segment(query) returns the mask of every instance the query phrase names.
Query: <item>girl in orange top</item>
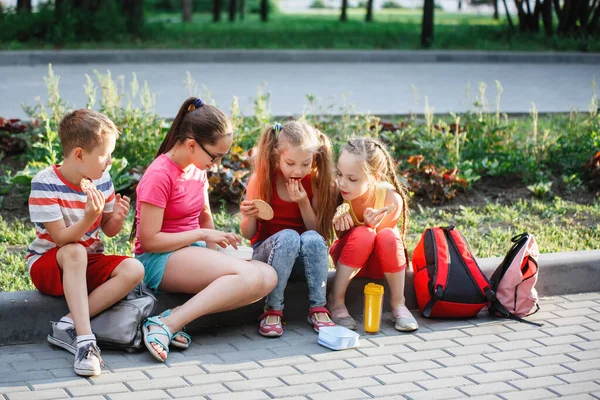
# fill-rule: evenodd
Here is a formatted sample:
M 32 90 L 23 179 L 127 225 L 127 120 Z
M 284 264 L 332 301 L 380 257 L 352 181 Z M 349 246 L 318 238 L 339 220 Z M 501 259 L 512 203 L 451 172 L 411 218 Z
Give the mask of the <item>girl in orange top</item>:
M 251 241 L 254 250 L 253 259 L 268 263 L 277 271 L 278 282 L 274 290 L 267 296 L 264 314 L 260 316 L 259 333 L 264 336 L 277 337 L 283 334 L 282 320 L 284 304 L 284 292 L 290 275 L 305 275 L 309 290 L 309 322 L 317 332 L 321 326 L 334 326 L 325 307 L 328 266 L 327 243 L 333 236 L 332 219 L 335 203 L 332 172 L 333 167 L 331 143 L 327 137 L 316 129 L 305 123 L 290 121 L 283 125 L 277 124 L 265 130 L 259 139 L 254 171 L 248 183 L 246 198 L 241 205 L 241 231 L 243 236 Z M 258 218 L 258 210 L 251 200 L 260 199 L 269 203 L 274 212 L 274 217 L 268 221 Z
M 356 138 L 348 141 L 341 150 L 337 166 L 336 179 L 342 199 L 350 205 L 350 211 L 337 221 L 334 226 L 338 238 L 331 248 L 330 253 L 337 269 L 331 292 L 328 298 L 328 307 L 331 312 L 333 321 L 351 329 L 356 329 L 356 322 L 349 314 L 345 304 L 345 294 L 350 282 L 355 276 L 379 279 L 385 277 L 390 287 L 392 312 L 396 330 L 410 331 L 418 329 L 417 323 L 405 305 L 404 290 L 405 272 L 407 261 L 404 240 L 408 219 L 407 198 L 406 189 L 398 179 L 395 172 L 396 166 L 388 151 L 380 141 L 370 138 Z M 397 226 L 402 216 L 402 228 L 400 232 Z

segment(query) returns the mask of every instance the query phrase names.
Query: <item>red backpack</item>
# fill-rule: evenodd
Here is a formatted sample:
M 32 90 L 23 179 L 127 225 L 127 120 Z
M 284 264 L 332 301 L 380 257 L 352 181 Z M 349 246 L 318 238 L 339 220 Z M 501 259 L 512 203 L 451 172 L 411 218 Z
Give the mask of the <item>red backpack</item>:
M 461 318 L 472 317 L 478 314 L 480 310 L 490 302 L 495 302 L 496 296 L 488 280 L 481 270 L 476 261 L 471 249 L 463 235 L 451 225 L 450 227 L 439 227 L 426 229 L 413 254 L 412 261 L 414 272 L 414 285 L 419 309 L 424 317 Z

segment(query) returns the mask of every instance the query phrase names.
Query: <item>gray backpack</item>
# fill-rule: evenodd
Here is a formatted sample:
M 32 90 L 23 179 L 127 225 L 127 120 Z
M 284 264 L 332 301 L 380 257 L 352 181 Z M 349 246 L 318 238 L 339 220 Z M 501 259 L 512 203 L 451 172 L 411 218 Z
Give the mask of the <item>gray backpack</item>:
M 143 337 L 141 327 L 144 321 L 153 314 L 157 301 L 152 291 L 143 283 L 137 286 L 123 299 L 101 313 L 91 319 L 91 328 L 97 339 L 98 345 L 102 348 L 114 348 L 123 349 L 132 352 L 143 348 Z

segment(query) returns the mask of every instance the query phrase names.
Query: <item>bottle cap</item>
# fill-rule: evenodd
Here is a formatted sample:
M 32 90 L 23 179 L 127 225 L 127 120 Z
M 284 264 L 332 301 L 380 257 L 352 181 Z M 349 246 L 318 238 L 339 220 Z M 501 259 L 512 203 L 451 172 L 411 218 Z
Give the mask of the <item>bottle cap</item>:
M 366 294 L 383 295 L 384 293 L 384 287 L 381 285 L 373 283 L 368 283 L 364 288 L 364 293 Z

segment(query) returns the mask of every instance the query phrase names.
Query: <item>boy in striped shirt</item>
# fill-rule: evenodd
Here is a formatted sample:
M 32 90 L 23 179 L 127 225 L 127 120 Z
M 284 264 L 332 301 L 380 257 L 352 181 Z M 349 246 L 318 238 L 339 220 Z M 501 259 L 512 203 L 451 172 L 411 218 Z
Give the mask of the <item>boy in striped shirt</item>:
M 30 217 L 36 228 L 36 237 L 28 249 L 27 262 L 32 282 L 41 293 L 56 296 L 65 296 L 69 313 L 58 322 L 51 322 L 51 332 L 48 336 L 48 341 L 75 354 L 74 371 L 81 376 L 91 376 L 100 374 L 102 361 L 90 324 L 90 318 L 111 306 L 123 298 L 143 279 L 144 271 L 142 264 L 132 257 L 103 254 L 104 247 L 99 235 L 100 229 L 109 237 L 115 236 L 121 229 L 129 210 L 129 199 L 125 196 L 115 195 L 108 169 L 112 162 L 111 156 L 119 133 L 114 124 L 107 116 L 92 110 L 82 109 L 66 114 L 60 123 L 59 132 L 64 158 L 62 165 L 52 165 L 41 171 L 33 178 L 29 200 Z

